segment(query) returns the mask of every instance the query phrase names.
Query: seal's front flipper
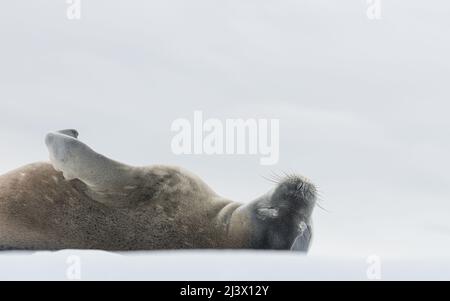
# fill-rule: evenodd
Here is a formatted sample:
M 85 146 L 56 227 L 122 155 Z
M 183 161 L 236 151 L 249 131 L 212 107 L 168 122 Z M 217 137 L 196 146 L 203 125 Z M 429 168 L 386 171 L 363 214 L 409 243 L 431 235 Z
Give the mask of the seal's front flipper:
M 129 175 L 131 167 L 110 159 L 96 152 L 84 143 L 77 139 L 79 133 L 75 130 L 63 130 L 60 131 L 48 133 L 45 139 L 49 152 L 50 159 L 53 166 L 56 170 L 61 171 L 67 180 L 77 179 L 86 184 L 92 197 L 96 200 L 102 202 L 106 202 L 112 200 L 114 205 L 120 204 L 120 197 L 111 197 L 119 194 L 123 196 L 122 187 L 138 184 L 133 182 L 137 178 Z
M 294 241 L 294 242 L 291 247 L 292 252 L 293 251 L 308 252 L 310 245 L 312 237 L 312 230 L 310 226 L 303 222 L 301 222 L 299 226 L 300 233 L 299 234 Z

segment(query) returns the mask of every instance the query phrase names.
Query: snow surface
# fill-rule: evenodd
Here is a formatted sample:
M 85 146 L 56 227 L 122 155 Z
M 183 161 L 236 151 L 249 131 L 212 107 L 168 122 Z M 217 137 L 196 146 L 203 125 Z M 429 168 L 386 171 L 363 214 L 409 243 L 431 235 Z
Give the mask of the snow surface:
M 379 274 L 372 274 L 370 258 L 362 257 L 331 257 L 305 256 L 297 253 L 287 252 L 259 251 L 181 251 L 112 253 L 100 251 L 72 250 L 66 250 L 55 252 L 5 252 L 0 255 L 0 280 L 177 280 L 181 281 L 190 280 L 220 280 L 224 281 L 251 280 L 271 280 L 275 281 L 284 280 L 450 280 L 450 260 L 441 258 L 432 259 L 418 258 L 401 259 L 390 257 L 380 257 Z M 78 269 L 79 273 L 74 273 L 73 266 Z

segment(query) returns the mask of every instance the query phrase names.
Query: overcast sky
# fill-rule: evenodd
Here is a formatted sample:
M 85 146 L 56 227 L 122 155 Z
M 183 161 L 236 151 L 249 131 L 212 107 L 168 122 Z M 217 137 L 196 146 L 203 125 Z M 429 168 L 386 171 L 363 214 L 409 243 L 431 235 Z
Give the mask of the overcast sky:
M 382 0 L 381 20 L 369 20 L 366 15 L 366 1 L 353 0 L 275 1 L 216 1 L 206 0 L 130 1 L 82 0 L 81 20 L 67 20 L 65 1 L 43 0 L 1 2 L 0 11 L 0 173 L 5 172 L 31 162 L 48 160 L 43 138 L 46 132 L 63 128 L 78 128 L 81 138 L 95 149 L 115 159 L 136 165 L 161 163 L 180 165 L 198 174 L 221 195 L 243 202 L 250 201 L 271 188 L 272 184 L 263 178 L 272 172 L 295 171 L 312 179 L 319 187 L 326 211 L 318 209 L 315 214 L 316 233 L 312 253 L 323 254 L 338 252 L 345 254 L 446 255 L 450 250 L 450 158 L 449 80 L 450 76 L 450 2 L 442 0 Z M 201 110 L 206 118 L 278 118 L 280 122 L 280 161 L 274 166 L 261 166 L 256 156 L 175 156 L 171 150 L 171 123 L 178 118 L 192 119 L 194 110 Z

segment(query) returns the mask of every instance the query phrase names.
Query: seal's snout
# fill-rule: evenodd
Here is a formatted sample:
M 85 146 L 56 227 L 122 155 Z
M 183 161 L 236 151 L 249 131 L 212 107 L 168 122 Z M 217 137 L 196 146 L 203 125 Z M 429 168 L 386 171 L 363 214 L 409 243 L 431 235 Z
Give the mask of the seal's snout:
M 316 204 L 317 192 L 315 185 L 310 181 L 302 176 L 294 175 L 290 175 L 280 182 L 271 195 L 271 203 L 278 205 L 282 211 L 286 210 L 300 213 L 303 217 L 310 217 Z
M 276 195 L 294 198 L 304 200 L 308 204 L 304 205 L 313 205 L 316 199 L 317 190 L 314 184 L 310 181 L 302 176 L 295 175 L 293 176 L 289 176 L 279 184 L 274 193 Z

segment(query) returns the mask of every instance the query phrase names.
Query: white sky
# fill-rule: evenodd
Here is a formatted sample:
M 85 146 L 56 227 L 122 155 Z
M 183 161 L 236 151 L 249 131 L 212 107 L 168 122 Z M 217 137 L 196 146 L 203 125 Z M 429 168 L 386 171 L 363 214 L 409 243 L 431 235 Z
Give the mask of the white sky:
M 318 209 L 315 214 L 316 233 L 312 253 L 379 254 L 388 253 L 395 256 L 448 254 L 450 250 L 449 132 L 450 24 L 450 2 L 442 0 L 421 1 L 411 0 L 382 1 L 382 20 L 371 21 L 366 18 L 366 1 L 332 0 L 298 1 L 213 1 L 209 0 L 173 1 L 82 1 L 82 20 L 67 21 L 65 1 L 37 0 L 17 0 L 0 3 L 0 173 L 31 162 L 47 159 L 43 138 L 47 131 L 65 128 L 78 128 L 82 139 L 99 151 L 115 159 L 136 165 L 160 163 L 181 165 L 198 174 L 220 194 L 242 202 L 251 200 L 270 189 L 272 184 L 262 178 L 272 172 L 295 171 L 312 179 L 317 183 L 323 196 L 322 204 L 329 212 Z M 206 118 L 280 118 L 280 163 L 270 167 L 259 165 L 259 158 L 250 156 L 175 156 L 170 151 L 171 123 L 178 118 L 192 119 L 194 110 L 202 110 Z

